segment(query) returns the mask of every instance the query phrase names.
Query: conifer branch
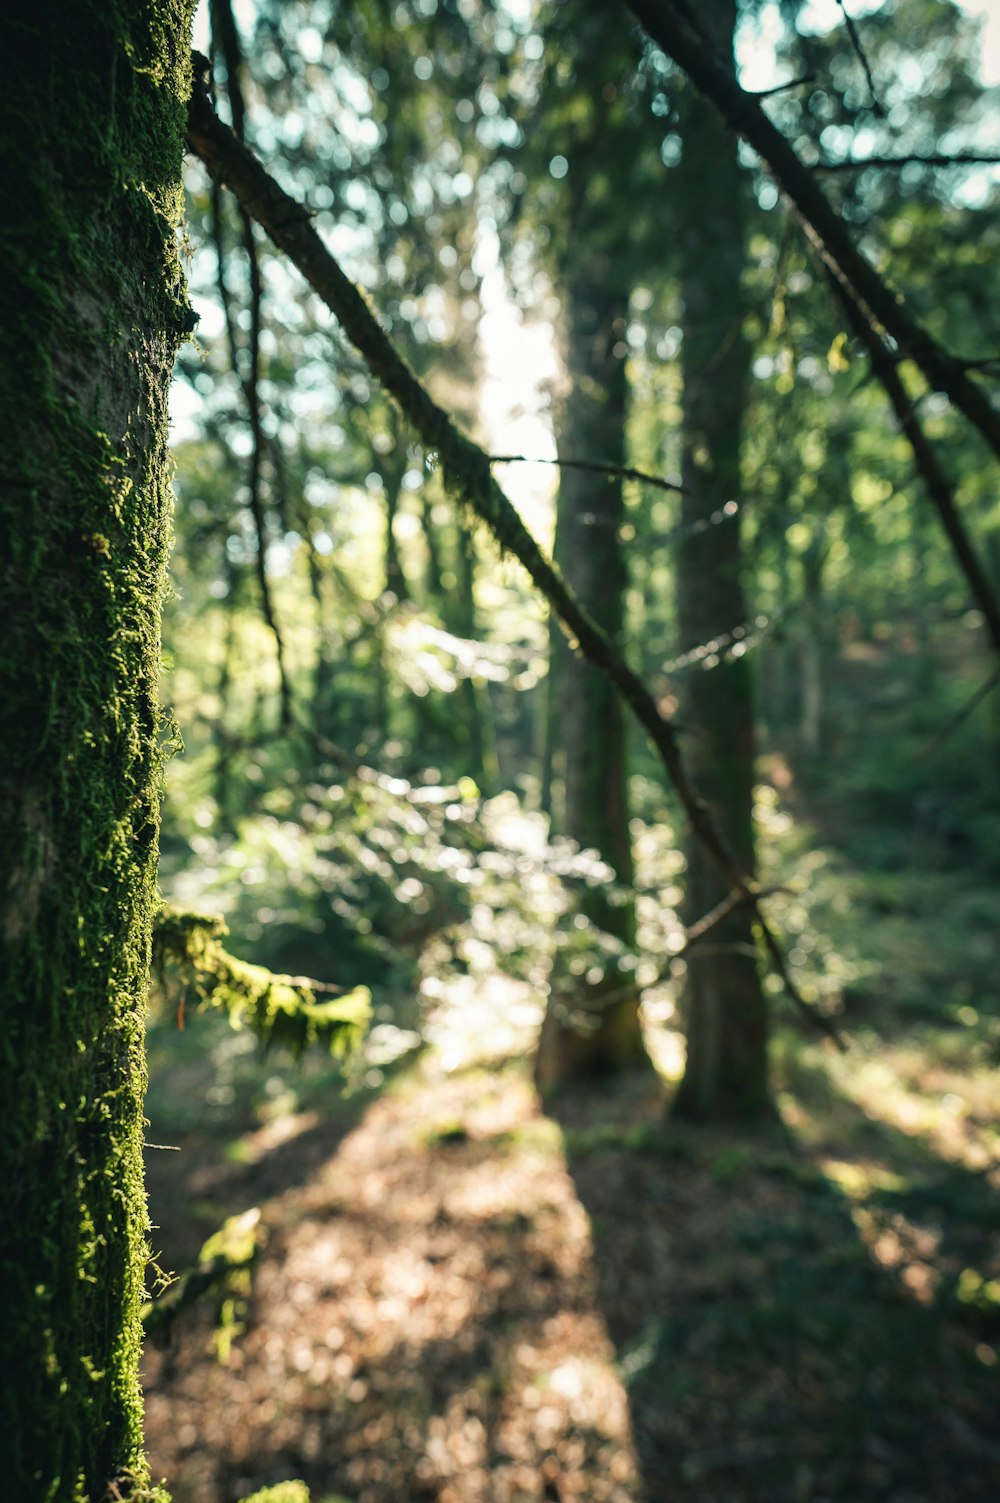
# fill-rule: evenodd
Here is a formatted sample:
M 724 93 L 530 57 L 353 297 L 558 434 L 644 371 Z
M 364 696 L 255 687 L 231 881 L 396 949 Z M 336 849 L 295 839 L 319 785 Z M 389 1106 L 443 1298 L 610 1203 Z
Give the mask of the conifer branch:
M 200 1003 L 226 1011 L 236 1027 L 246 1022 L 266 1048 L 277 1044 L 298 1055 L 314 1044 L 323 1044 L 334 1057 L 349 1054 L 359 1044 L 370 1014 L 370 992 L 363 986 L 347 992 L 305 978 L 278 974 L 230 955 L 221 942 L 228 929 L 219 916 L 182 911 L 164 905 L 153 925 L 152 974 L 164 995 L 179 994 L 178 1021 L 183 1026 L 185 1000 L 191 992 Z M 317 994 L 330 994 L 328 1000 L 317 1001 Z
M 161 1287 L 142 1308 L 141 1317 L 144 1335 L 152 1338 L 162 1345 L 168 1345 L 177 1318 L 209 1293 L 224 1287 L 236 1295 L 246 1295 L 249 1291 L 251 1273 L 259 1255 L 263 1238 L 259 1209 L 255 1207 L 228 1219 L 204 1244 L 195 1263 L 175 1278 L 161 1277 Z

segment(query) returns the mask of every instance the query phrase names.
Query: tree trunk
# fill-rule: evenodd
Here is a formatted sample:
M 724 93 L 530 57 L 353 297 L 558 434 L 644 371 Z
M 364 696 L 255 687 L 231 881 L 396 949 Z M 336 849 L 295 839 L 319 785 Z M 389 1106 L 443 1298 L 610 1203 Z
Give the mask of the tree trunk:
M 465 762 L 464 771 L 472 777 L 484 793 L 494 792 L 497 781 L 495 738 L 491 704 L 485 693 L 485 686 L 471 676 L 463 679 L 458 690 L 459 710 L 456 738 Z M 463 532 L 457 537 L 456 566 L 458 580 L 451 613 L 451 628 L 458 637 L 471 641 L 478 640 L 480 635 L 475 598 L 476 559 L 472 538 Z
M 800 643 L 800 681 L 799 744 L 806 766 L 811 770 L 816 768 L 823 744 L 825 699 L 824 585 L 823 573 L 824 555 L 821 542 L 815 540 L 803 560 L 803 594 L 802 631 Z
M 143 1168 L 144 1024 L 155 879 L 162 730 L 157 700 L 160 613 L 170 516 L 166 398 L 171 365 L 189 315 L 176 241 L 189 69 L 190 0 L 116 6 L 41 0 L 4 20 L 4 221 L 0 420 L 3 426 L 2 488 L 4 665 L 0 800 L 0 966 L 5 1014 L 0 1066 L 5 1117 L 0 1163 L 5 1199 L 0 1236 L 0 1281 L 4 1291 L 0 1365 L 4 1434 L 4 1496 L 39 1503 L 79 1503 L 127 1494 L 131 1478 L 145 1482 L 138 1373 L 142 1287 L 147 1251 Z
M 744 188 L 734 141 L 713 108 L 687 88 L 682 108 L 683 155 L 677 194 L 681 241 L 682 349 L 684 432 L 682 534 L 678 559 L 678 616 L 682 650 L 708 643 L 747 619 L 740 573 L 739 516 L 691 533 L 692 524 L 708 522 L 730 499 L 739 499 L 742 427 L 748 360 L 743 334 Z M 719 1120 L 749 1117 L 768 1110 L 767 1021 L 750 918 L 745 908 L 737 908 L 688 953 L 684 1004 L 687 1038 L 686 1064 L 674 1111 L 690 1119 Z M 754 710 L 748 665 L 742 656 L 690 671 L 683 716 L 699 730 L 690 740 L 691 767 L 701 791 L 713 807 L 723 834 L 744 871 L 753 872 L 752 795 L 754 756 Z M 727 885 L 696 841 L 689 839 L 685 909 L 689 924 L 702 917 L 727 895 Z M 699 14 L 720 55 L 731 57 L 735 10 L 734 0 L 706 0 Z
M 596 850 L 613 871 L 621 890 L 630 887 L 633 874 L 628 822 L 625 729 L 621 703 L 606 679 L 574 652 L 563 650 L 556 659 L 558 736 L 563 752 L 565 779 L 563 831 L 582 847 Z M 624 334 L 628 311 L 628 292 L 609 257 L 596 252 L 586 273 L 569 276 L 566 289 L 567 367 L 571 387 L 558 440 L 561 455 L 624 464 L 627 405 Z M 625 973 L 612 962 L 597 983 L 573 977 L 573 992 L 561 1003 L 558 976 L 544 1022 L 536 1062 L 536 1078 L 543 1088 L 583 1075 L 613 1072 L 645 1059 L 635 988 Z M 566 469 L 560 475 L 556 554 L 578 600 L 619 646 L 623 639 L 626 567 L 619 536 L 624 514 L 621 479 Z M 634 943 L 635 918 L 633 901 L 612 902 L 606 884 L 585 889 L 580 907 L 592 923 L 630 948 Z

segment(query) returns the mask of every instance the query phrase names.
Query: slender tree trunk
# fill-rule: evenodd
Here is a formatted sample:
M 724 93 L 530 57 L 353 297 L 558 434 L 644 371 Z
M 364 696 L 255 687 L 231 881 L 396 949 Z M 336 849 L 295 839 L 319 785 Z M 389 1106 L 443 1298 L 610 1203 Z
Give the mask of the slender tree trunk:
M 557 774 L 556 762 L 558 751 L 558 725 L 561 676 L 561 654 L 565 649 L 565 641 L 557 623 L 550 618 L 548 628 L 548 671 L 538 699 L 538 727 L 536 737 L 539 767 L 539 809 L 555 824 L 554 786 Z M 557 560 L 561 570 L 561 562 Z
M 621 703 L 605 678 L 573 651 L 557 654 L 559 731 L 565 766 L 564 831 L 582 847 L 595 849 L 613 871 L 621 893 L 629 888 L 633 874 L 628 822 L 625 729 Z M 567 366 L 571 387 L 559 438 L 560 453 L 624 464 L 627 405 L 624 334 L 628 311 L 628 290 L 608 258 L 596 252 L 586 272 L 567 278 Z M 597 984 L 574 978 L 572 995 L 560 1000 L 558 977 L 544 1023 L 536 1063 L 536 1078 L 543 1087 L 588 1074 L 612 1072 L 645 1059 L 638 1013 L 638 994 L 624 973 L 612 962 Z M 560 476 L 557 552 L 568 582 L 583 606 L 619 646 L 623 639 L 626 569 L 619 535 L 624 516 L 621 479 L 566 469 Z M 601 930 L 631 947 L 634 943 L 634 905 L 630 897 L 614 902 L 605 885 L 586 889 L 581 904 L 586 916 Z
M 561 720 L 564 679 L 569 648 L 556 613 L 550 609 L 548 625 L 548 671 L 545 682 L 540 743 L 540 808 L 549 816 L 551 826 L 556 829 L 564 823 L 565 804 L 556 797 L 557 784 L 563 794 L 565 790 L 565 762 Z M 560 506 L 557 506 L 557 524 L 553 549 L 553 561 L 564 577 L 566 573 L 565 546 L 567 527 L 559 524 Z
M 3 427 L 2 524 L 3 714 L 0 798 L 0 968 L 4 1017 L 0 1063 L 5 1120 L 0 1142 L 2 1330 L 3 1496 L 33 1503 L 73 1503 L 127 1495 L 127 1477 L 145 1481 L 138 1372 L 142 1286 L 147 1252 L 143 1168 L 144 1022 L 155 884 L 161 732 L 158 706 L 159 624 L 170 515 L 166 397 L 172 361 L 189 314 L 175 240 L 190 63 L 188 0 L 117 6 L 41 0 L 3 20 L 4 209 L 0 418 Z
M 385 574 L 385 589 L 394 596 L 397 601 L 407 601 L 411 596 L 395 533 L 395 523 L 403 490 L 403 480 L 407 465 L 405 446 L 401 449 L 398 419 L 394 413 L 392 432 L 395 447 L 380 466 L 386 501 L 384 558 Z
M 227 713 L 237 644 L 236 628 L 237 618 L 235 606 L 232 602 L 234 571 L 230 570 L 229 608 L 222 659 L 217 685 L 218 709 L 213 726 L 213 736 L 215 756 L 213 774 L 214 794 L 217 807 L 217 822 L 220 829 L 227 832 L 235 829 L 237 815 L 234 805 L 233 757 L 227 726 L 229 718 Z
M 816 543 L 803 560 L 803 613 L 799 663 L 800 673 L 799 745 L 807 766 L 815 767 L 823 744 L 825 693 L 824 607 L 823 553 L 822 544 Z
M 740 493 L 740 456 L 748 359 L 743 333 L 744 187 L 733 140 L 713 108 L 688 89 L 682 107 L 683 158 L 679 188 L 683 322 L 684 437 L 682 522 L 704 522 Z M 688 955 L 684 1002 L 688 1057 L 674 1109 L 693 1120 L 750 1117 L 768 1109 L 767 1021 L 749 913 L 739 907 Z M 690 746 L 693 773 L 743 871 L 753 871 L 752 798 L 754 755 L 754 712 L 749 668 L 743 657 L 689 673 L 684 716 L 700 729 Z M 678 614 L 682 649 L 709 642 L 747 618 L 740 576 L 739 513 L 729 521 L 683 535 L 678 558 Z M 688 840 L 686 919 L 696 921 L 726 896 L 726 886 L 695 840 Z M 732 57 L 735 0 L 705 0 L 698 15 L 721 55 Z
M 496 729 L 491 702 L 484 683 L 472 677 L 464 679 L 459 689 L 464 748 L 468 772 L 486 794 L 496 789 L 499 775 L 496 746 Z M 475 599 L 476 558 L 472 538 L 464 533 L 458 536 L 456 558 L 458 578 L 458 586 L 455 596 L 454 630 L 457 635 L 467 640 L 477 640 L 481 636 Z

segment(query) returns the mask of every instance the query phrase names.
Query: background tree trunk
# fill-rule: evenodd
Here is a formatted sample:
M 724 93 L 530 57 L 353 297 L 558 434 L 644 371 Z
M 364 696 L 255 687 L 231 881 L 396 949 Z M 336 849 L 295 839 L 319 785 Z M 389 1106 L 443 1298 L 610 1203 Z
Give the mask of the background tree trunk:
M 582 847 L 596 850 L 613 871 L 621 888 L 628 889 L 633 877 L 628 819 L 625 729 L 622 704 L 605 677 L 563 645 L 555 660 L 557 693 L 551 699 L 564 771 L 564 802 L 559 827 Z M 628 312 L 628 288 L 607 255 L 596 254 L 587 274 L 569 275 L 566 286 L 566 360 L 570 387 L 559 435 L 559 452 L 566 457 L 603 459 L 616 466 L 625 464 L 627 388 L 624 338 Z M 620 537 L 624 508 L 621 478 L 565 469 L 560 475 L 556 552 L 566 579 L 581 604 L 620 647 L 623 636 L 627 572 Z M 645 1058 L 638 1013 L 638 994 L 622 971 L 612 963 L 596 985 L 575 977 L 569 1008 L 598 1019 L 587 1032 L 569 1025 L 558 997 L 558 979 L 543 1026 L 535 1073 L 542 1087 L 581 1075 L 615 1071 Z M 585 889 L 580 908 L 599 929 L 632 947 L 636 935 L 632 898 L 613 903 L 605 885 Z
M 168 381 L 188 312 L 175 239 L 189 74 L 189 0 L 118 6 L 40 2 L 4 21 L 4 277 L 2 299 L 2 588 L 4 711 L 2 722 L 0 970 L 5 1014 L 0 1066 L 5 1117 L 0 1163 L 5 1199 L 0 1248 L 4 1309 L 0 1347 L 5 1497 L 51 1503 L 104 1499 L 114 1479 L 145 1479 L 138 1377 L 140 1304 L 147 1251 L 143 1165 L 144 1030 L 151 918 L 155 908 L 161 727 L 157 700 L 160 613 L 171 501 L 166 455 Z
M 692 534 L 690 524 L 707 521 L 730 500 L 739 498 L 742 427 L 748 360 L 743 331 L 744 189 L 735 142 L 713 108 L 687 88 L 682 104 L 683 155 L 677 196 L 681 244 L 683 410 L 684 432 L 682 523 L 685 527 L 678 555 L 678 616 L 682 651 L 707 643 L 745 621 L 747 612 L 740 577 L 739 516 Z M 691 1119 L 721 1119 L 753 1116 L 768 1109 L 766 1012 L 749 913 L 739 907 L 688 955 L 684 1002 L 688 1055 L 674 1110 Z M 690 670 L 683 716 L 699 729 L 689 745 L 690 766 L 700 789 L 714 809 L 723 833 L 744 872 L 753 872 L 752 795 L 754 765 L 754 713 L 749 666 L 743 656 Z M 685 909 L 688 923 L 698 920 L 726 896 L 727 886 L 698 843 L 689 838 Z M 708 0 L 699 13 L 721 56 L 731 57 L 735 12 L 734 0 Z

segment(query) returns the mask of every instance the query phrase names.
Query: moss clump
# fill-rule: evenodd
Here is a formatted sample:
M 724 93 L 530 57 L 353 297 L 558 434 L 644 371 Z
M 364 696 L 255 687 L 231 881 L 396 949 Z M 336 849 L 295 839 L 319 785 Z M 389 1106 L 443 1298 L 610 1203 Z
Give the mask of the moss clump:
M 243 1503 L 310 1503 L 310 1494 L 305 1484 L 299 1481 L 288 1481 L 264 1489 L 243 1500 Z M 331 1500 L 331 1503 L 338 1503 L 338 1500 Z
M 321 1002 L 315 995 L 320 983 L 275 973 L 232 956 L 221 943 L 228 930 L 221 917 L 162 908 L 154 927 L 153 972 L 164 995 L 177 997 L 180 1018 L 189 999 L 227 1011 L 234 1026 L 249 1026 L 265 1046 L 282 1045 L 298 1055 L 314 1044 L 326 1047 L 332 1056 L 345 1056 L 359 1044 L 371 1012 L 371 993 L 363 986 Z

